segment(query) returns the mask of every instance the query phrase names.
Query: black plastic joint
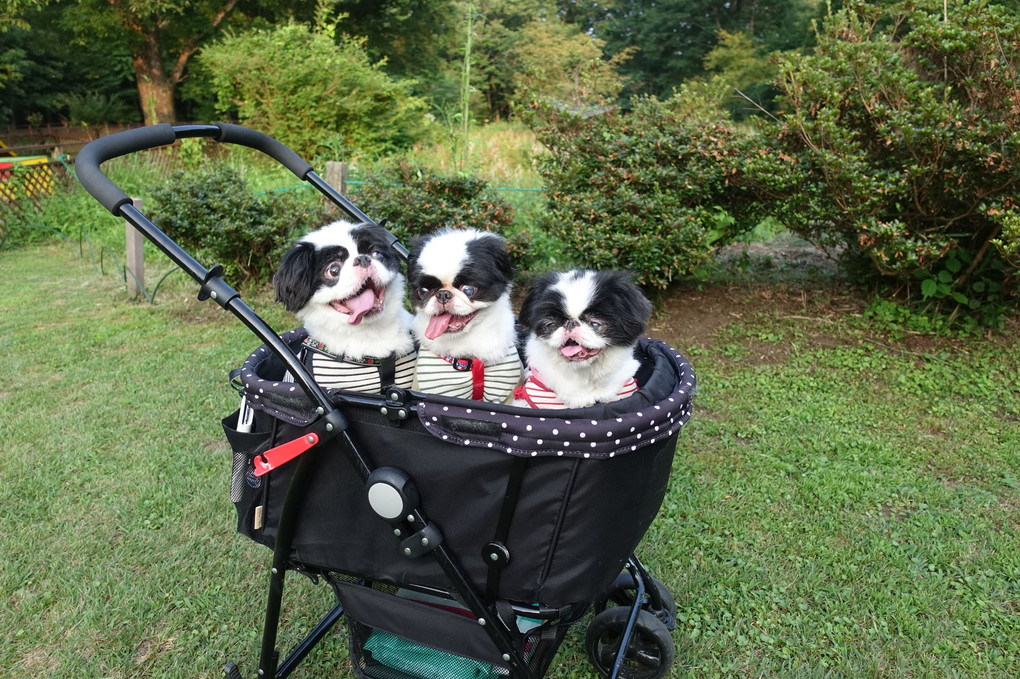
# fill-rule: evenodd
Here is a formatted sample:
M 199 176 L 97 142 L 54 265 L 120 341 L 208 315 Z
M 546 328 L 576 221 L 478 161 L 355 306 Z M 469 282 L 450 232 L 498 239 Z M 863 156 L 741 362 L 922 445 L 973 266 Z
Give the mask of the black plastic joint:
M 339 410 L 334 409 L 324 415 L 321 426 L 320 436 L 325 439 L 334 438 L 347 429 L 348 425 L 346 418 Z
M 384 391 L 385 399 L 385 403 L 381 411 L 388 419 L 395 421 L 407 420 L 412 410 L 408 406 L 410 393 L 405 389 L 394 386 L 390 386 Z
M 212 299 L 224 308 L 234 299 L 238 297 L 239 293 L 230 286 L 221 278 L 223 271 L 222 266 L 217 264 L 208 272 L 200 290 L 198 297 L 199 301 L 204 301 L 208 299 Z
M 418 558 L 432 551 L 442 543 L 442 535 L 437 527 L 433 524 L 429 523 L 421 530 L 401 542 L 401 550 L 404 555 L 409 558 Z
M 488 566 L 501 569 L 506 567 L 509 563 L 510 559 L 510 554 L 509 550 L 503 543 L 496 541 L 492 541 L 484 546 L 482 550 L 482 556 L 485 562 Z

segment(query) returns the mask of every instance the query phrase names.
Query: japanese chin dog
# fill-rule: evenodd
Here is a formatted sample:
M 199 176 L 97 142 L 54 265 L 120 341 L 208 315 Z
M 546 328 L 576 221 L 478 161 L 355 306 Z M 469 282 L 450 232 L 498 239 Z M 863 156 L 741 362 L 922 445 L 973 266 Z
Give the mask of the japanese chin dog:
M 393 237 L 377 224 L 336 221 L 304 236 L 285 254 L 273 280 L 276 299 L 301 320 L 308 332 L 299 357 L 321 387 L 378 392 L 392 384 L 409 388 L 413 379 L 414 341 L 410 331 L 411 314 L 403 307 L 405 283 L 400 260 L 391 247 Z
M 494 402 L 510 402 L 514 388 L 519 384 L 523 369 L 516 346 L 515 322 L 510 298 L 514 271 L 503 239 L 496 234 L 475 229 L 446 229 L 413 241 L 408 266 L 410 295 L 414 313 L 412 330 L 420 346 L 416 369 L 415 390 L 449 396 Z
M 572 270 L 547 274 L 535 282 L 523 300 L 518 320 L 525 338 L 525 352 L 528 364 L 527 380 L 515 392 L 515 405 L 534 408 L 577 408 L 621 399 L 639 390 L 634 376 L 640 366 L 634 351 L 639 337 L 644 332 L 653 307 L 625 272 Z

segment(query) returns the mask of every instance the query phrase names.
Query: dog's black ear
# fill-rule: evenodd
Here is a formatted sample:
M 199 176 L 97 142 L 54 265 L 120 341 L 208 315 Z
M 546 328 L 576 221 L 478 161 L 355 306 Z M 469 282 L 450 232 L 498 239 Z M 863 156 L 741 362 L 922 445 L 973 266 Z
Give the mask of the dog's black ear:
M 299 243 L 286 253 L 283 258 L 280 266 L 273 278 L 273 285 L 277 301 L 282 302 L 288 311 L 295 313 L 304 307 L 314 292 L 319 273 L 315 265 L 315 247 L 310 243 Z
M 413 236 L 409 242 L 409 255 L 407 261 L 407 266 L 408 278 L 412 281 L 417 274 L 418 268 L 418 261 L 420 254 L 426 243 L 430 240 L 430 236 Z
M 506 240 L 501 236 L 492 232 L 482 231 L 478 239 L 468 244 L 468 250 L 472 259 L 485 271 L 494 283 L 509 284 L 513 281 L 515 271 L 507 247 Z
M 610 317 L 615 319 L 615 324 L 611 324 L 609 332 L 621 343 L 629 343 L 645 332 L 648 321 L 653 311 L 653 306 L 637 285 L 633 283 L 629 272 L 615 271 L 599 274 L 603 277 L 597 296 L 608 303 Z
M 536 331 L 539 321 L 543 315 L 550 312 L 549 305 L 557 305 L 560 300 L 559 295 L 552 298 L 547 294 L 548 289 L 558 280 L 558 273 L 550 272 L 539 277 L 529 288 L 521 305 L 517 323 L 530 333 Z

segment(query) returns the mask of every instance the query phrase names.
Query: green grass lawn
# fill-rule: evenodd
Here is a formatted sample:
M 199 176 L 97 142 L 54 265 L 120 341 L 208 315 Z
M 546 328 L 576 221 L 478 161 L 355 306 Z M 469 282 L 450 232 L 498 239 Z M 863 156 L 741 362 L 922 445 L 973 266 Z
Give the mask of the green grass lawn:
M 639 553 L 653 573 L 673 591 L 679 608 L 674 677 L 1016 677 L 1020 673 L 1020 342 L 1014 335 L 909 344 L 876 335 L 856 314 L 836 314 L 806 295 L 804 305 L 778 313 L 775 301 L 755 311 L 755 289 L 736 288 L 727 293 L 751 302 L 705 335 L 686 331 L 683 308 L 697 296 L 677 292 L 672 322 L 652 325 L 690 359 L 701 381 L 693 418 L 681 436 L 670 492 Z M 230 454 L 218 422 L 237 406 L 226 376 L 257 343 L 245 328 L 217 306 L 195 302 L 196 288 L 181 275 L 168 278 L 154 305 L 126 300 L 121 279 L 100 273 L 65 242 L 0 252 L 0 630 L 0 677 L 219 677 L 223 663 L 234 659 L 250 677 L 257 662 L 270 553 L 236 534 L 229 496 Z M 288 581 L 289 609 L 280 646 L 292 644 L 331 600 L 329 591 L 298 578 Z M 323 645 L 294 676 L 353 676 L 346 664 L 346 634 L 340 632 Z M 572 630 L 550 678 L 589 677 L 578 625 Z M 248 301 L 281 331 L 294 324 L 264 293 Z

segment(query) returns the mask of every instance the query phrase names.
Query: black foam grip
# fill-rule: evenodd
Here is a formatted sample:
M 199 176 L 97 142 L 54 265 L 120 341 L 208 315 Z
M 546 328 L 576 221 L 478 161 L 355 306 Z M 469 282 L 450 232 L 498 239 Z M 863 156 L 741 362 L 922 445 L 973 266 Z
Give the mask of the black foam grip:
M 172 126 L 166 123 L 157 125 L 131 129 L 96 139 L 89 143 L 78 152 L 75 159 L 75 169 L 78 179 L 92 196 L 114 215 L 118 214 L 120 206 L 132 200 L 103 174 L 99 166 L 105 161 L 131 153 L 147 149 L 171 144 L 177 139 Z
M 312 170 L 312 166 L 291 149 L 275 139 L 265 134 L 252 129 L 226 123 L 218 123 L 221 133 L 217 141 L 246 146 L 258 150 L 275 159 L 286 167 L 301 180 L 305 179 L 308 173 Z

